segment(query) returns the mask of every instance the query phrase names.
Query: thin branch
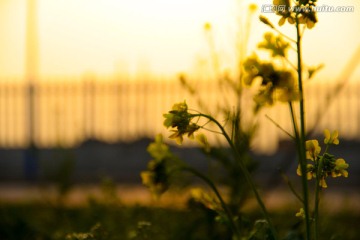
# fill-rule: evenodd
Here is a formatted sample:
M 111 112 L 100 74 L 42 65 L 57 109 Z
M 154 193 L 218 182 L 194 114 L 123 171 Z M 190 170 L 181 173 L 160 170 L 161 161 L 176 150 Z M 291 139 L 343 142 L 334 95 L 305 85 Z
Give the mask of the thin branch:
M 301 194 L 298 194 L 288 177 L 281 169 L 280 172 L 280 173 L 283 178 L 283 179 L 287 184 L 291 191 L 302 204 L 304 203 L 304 201 L 300 195 Z
M 269 120 L 277 127 L 281 130 L 287 135 L 291 138 L 294 139 L 296 138 L 293 136 L 287 131 L 282 127 L 274 120 L 272 118 L 266 114 L 265 117 Z
M 217 132 L 219 131 L 212 130 L 208 128 L 206 128 L 202 126 L 201 127 L 201 128 L 210 132 L 217 134 L 222 134 L 222 132 Z
M 297 67 L 286 57 L 284 56 L 282 56 L 285 61 L 296 71 L 298 71 Z
M 274 27 L 273 29 L 282 36 L 287 39 L 293 43 L 296 43 L 296 40 L 295 40 L 283 33 L 281 31 Z
M 235 234 L 238 236 L 236 237 L 240 237 L 240 233 L 238 228 L 234 221 L 234 219 L 230 210 L 226 204 L 224 200 L 218 190 L 214 183 L 206 176 L 204 175 L 200 172 L 193 168 L 187 166 L 183 166 L 180 170 L 187 171 L 193 173 L 193 174 L 201 179 L 208 184 L 208 186 L 212 189 L 216 196 L 218 198 L 223 209 L 228 218 L 230 225 L 230 226 Z
M 226 139 L 230 146 L 235 156 L 235 158 L 240 160 L 238 162 L 244 176 L 246 180 L 250 186 L 253 192 L 266 221 L 268 222 L 270 230 L 272 234 L 274 239 L 278 239 L 277 234 L 266 208 L 262 199 L 250 174 L 248 169 L 247 168 L 241 160 L 241 158 L 237 148 L 235 146 L 228 134 L 225 130 L 223 126 L 215 119 L 212 116 L 204 114 L 198 114 L 210 120 L 216 124 L 219 128 L 223 135 Z

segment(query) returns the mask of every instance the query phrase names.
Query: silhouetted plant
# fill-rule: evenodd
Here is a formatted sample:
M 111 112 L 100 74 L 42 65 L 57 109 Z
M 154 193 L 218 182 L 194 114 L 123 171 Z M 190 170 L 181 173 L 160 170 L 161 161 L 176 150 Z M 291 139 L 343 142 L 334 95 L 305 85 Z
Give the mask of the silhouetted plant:
M 251 21 L 257 9 L 256 4 L 251 4 L 245 11 L 241 9 L 238 26 L 239 30 L 236 37 L 233 51 L 235 56 L 235 69 L 231 72 L 222 68 L 223 63 L 221 57 L 216 50 L 217 48 L 213 33 L 213 26 L 208 22 L 204 24 L 204 29 L 209 48 L 210 56 L 209 63 L 211 67 L 213 80 L 217 83 L 221 98 L 214 104 L 209 104 L 207 98 L 203 98 L 202 91 L 197 91 L 194 86 L 190 78 L 183 74 L 180 75 L 180 81 L 182 85 L 190 94 L 204 112 L 211 112 L 212 117 L 219 119 L 223 117 L 224 121 L 223 127 L 228 131 L 231 138 L 241 157 L 234 160 L 232 155 L 227 146 L 220 144 L 208 144 L 204 136 L 199 135 L 197 139 L 203 152 L 211 161 L 209 165 L 214 167 L 215 174 L 213 174 L 212 179 L 228 189 L 229 208 L 240 215 L 240 210 L 249 199 L 250 192 L 250 188 L 244 176 L 237 173 L 241 172 L 239 163 L 240 159 L 248 170 L 252 172 L 256 169 L 257 163 L 250 153 L 251 145 L 257 130 L 257 113 L 249 113 L 248 108 L 252 103 L 248 93 L 250 92 L 243 83 L 244 72 L 243 65 L 246 55 L 247 43 L 251 28 Z M 205 123 L 202 127 L 212 129 L 211 122 Z M 222 141 L 219 134 L 214 135 L 220 143 Z M 219 174 L 219 170 L 226 172 L 223 174 Z
M 298 159 L 298 166 L 297 173 L 301 178 L 302 194 L 299 194 L 289 181 L 287 181 L 291 190 L 299 200 L 302 205 L 299 212 L 293 215 L 303 218 L 305 223 L 305 239 L 319 239 L 319 214 L 320 192 L 327 187 L 326 178 L 330 176 L 335 177 L 348 176 L 347 170 L 349 166 L 343 158 L 337 158 L 328 152 L 330 145 L 335 145 L 339 143 L 337 131 L 331 132 L 325 129 L 325 150 L 321 155 L 321 147 L 316 139 L 307 140 L 305 117 L 304 81 L 311 78 L 320 67 L 306 67 L 302 59 L 302 39 L 305 29 L 313 29 L 318 21 L 314 8 L 317 1 L 303 0 L 273 0 L 274 12 L 281 17 L 277 25 L 281 26 L 287 23 L 294 25 L 296 32 L 296 39 L 292 39 L 283 33 L 264 16 L 260 16 L 260 20 L 280 35 L 265 33 L 263 42 L 258 45 L 258 49 L 270 52 L 273 61 L 269 62 L 263 60 L 254 54 L 241 62 L 240 81 L 235 86 L 240 95 L 244 86 L 250 86 L 258 89 L 253 99 L 255 104 L 254 115 L 266 107 L 281 102 L 288 104 L 293 130 L 293 134 L 287 131 L 277 124 L 279 128 L 287 134 L 296 143 Z M 182 161 L 172 154 L 160 136 L 149 146 L 148 150 L 154 159 L 149 163 L 147 171 L 142 172 L 143 182 L 158 196 L 167 190 L 171 183 L 170 179 L 175 172 L 190 172 L 204 181 L 212 189 L 213 194 L 208 193 L 201 189 L 196 189 L 192 191 L 193 198 L 218 214 L 219 219 L 230 227 L 233 233 L 233 239 L 279 239 L 278 234 L 262 199 L 252 178 L 243 153 L 249 150 L 249 144 L 244 148 L 240 147 L 239 142 L 249 140 L 241 129 L 241 115 L 240 104 L 235 111 L 227 110 L 228 115 L 234 117 L 230 119 L 231 124 L 223 124 L 215 117 L 209 114 L 192 110 L 185 101 L 173 105 L 172 109 L 164 115 L 164 126 L 172 132 L 170 138 L 181 144 L 186 136 L 193 139 L 198 131 L 203 130 L 222 136 L 229 145 L 231 152 L 231 157 L 226 160 L 230 167 L 237 166 L 235 169 L 237 174 L 243 176 L 254 195 L 264 218 L 256 222 L 250 234 L 245 234 L 240 231 L 236 216 L 236 212 L 230 209 L 212 179 Z M 200 134 L 196 136 L 205 151 L 209 152 L 211 147 L 204 134 Z M 313 189 L 307 185 L 310 179 L 315 179 L 314 196 L 314 207 L 310 208 L 310 197 Z M 288 53 L 291 49 L 295 51 L 297 61 L 294 65 L 288 58 Z M 209 129 L 207 124 L 214 124 L 214 128 Z M 188 87 L 194 95 L 197 90 Z M 281 60 L 281 65 L 277 64 L 277 59 Z M 211 25 L 206 25 L 206 29 L 210 29 Z M 293 240 L 301 236 L 293 236 Z M 297 111 L 299 115 L 299 120 L 296 116 Z M 307 69 L 307 75 L 303 74 Z M 182 78 L 183 83 L 187 82 Z

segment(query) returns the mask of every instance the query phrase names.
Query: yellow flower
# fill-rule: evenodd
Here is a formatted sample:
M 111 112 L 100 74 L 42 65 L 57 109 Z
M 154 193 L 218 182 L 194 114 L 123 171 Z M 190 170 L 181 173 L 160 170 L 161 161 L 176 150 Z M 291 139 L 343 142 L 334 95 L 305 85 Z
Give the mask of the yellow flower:
M 286 14 L 288 15 L 283 15 L 280 19 L 278 23 L 279 27 L 280 26 L 284 25 L 286 20 L 288 20 L 288 23 L 293 24 L 295 23 L 294 16 L 293 18 L 292 14 Z
M 307 164 L 306 169 L 307 180 L 310 180 L 317 175 L 315 173 L 314 171 L 315 169 L 314 165 L 310 164 Z M 298 165 L 297 171 L 296 171 L 298 176 L 302 176 L 301 167 L 302 166 Z
M 140 174 L 142 181 L 143 185 L 147 187 L 150 191 L 153 197 L 157 199 L 161 196 L 161 194 L 165 192 L 167 189 L 167 185 L 164 183 L 156 181 L 156 173 L 151 171 L 142 171 Z
M 321 151 L 321 146 L 320 148 L 319 144 L 317 140 L 309 140 L 307 141 L 306 142 L 306 158 L 310 160 L 315 161 L 317 157 Z
M 260 63 L 258 58 L 256 54 L 253 54 L 244 61 L 243 66 L 243 67 L 245 71 L 244 80 L 243 80 L 245 85 L 247 86 L 251 86 L 254 81 L 254 79 L 258 76 L 261 63 Z
M 152 157 L 159 160 L 169 155 L 169 147 L 163 142 L 163 138 L 161 134 L 159 134 L 155 137 L 155 141 L 149 144 L 149 145 L 147 148 L 147 150 Z
M 321 186 L 323 188 L 327 188 L 327 184 L 325 180 L 325 177 L 322 177 L 319 182 L 319 186 Z
M 270 82 L 266 84 L 266 86 L 259 90 L 258 94 L 254 96 L 254 101 L 255 101 L 257 105 L 261 106 L 272 105 L 273 103 L 273 84 Z
M 258 8 L 256 4 L 253 3 L 249 5 L 249 9 L 250 13 L 252 13 L 256 12 Z
M 264 34 L 264 40 L 258 44 L 258 47 L 261 48 L 268 50 L 272 53 L 272 57 L 281 56 L 285 57 L 287 55 L 287 51 L 290 45 L 289 43 L 284 40 L 281 36 L 277 36 L 270 32 L 268 32 Z M 282 77 L 286 79 L 288 78 L 288 74 L 292 75 L 291 74 L 290 72 L 286 72 L 283 74 L 287 76 L 282 76 L 282 74 L 278 77 Z M 277 85 L 277 82 L 273 84 Z
M 149 189 L 153 196 L 153 197 L 158 198 L 168 189 L 169 185 L 169 177 L 167 172 L 167 168 L 165 160 L 164 159 L 162 160 L 151 160 L 148 164 L 147 170 L 140 173 L 143 185 L 144 185 Z
M 163 114 L 164 118 L 165 118 L 164 123 L 163 123 L 166 128 L 168 128 L 172 126 L 173 125 L 174 117 L 175 115 L 172 113 L 168 113 L 170 114 Z
M 210 153 L 210 145 L 208 141 L 206 136 L 203 134 L 198 134 L 196 137 L 197 140 L 202 147 L 203 147 L 204 151 L 208 153 L 209 151 Z
M 290 88 L 283 88 L 278 90 L 277 99 L 282 102 L 285 102 L 296 101 L 300 99 L 300 95 L 298 91 L 294 88 L 292 87 L 288 87 Z
M 204 24 L 204 30 L 206 31 L 210 31 L 212 28 L 211 23 L 207 22 Z
M 305 216 L 305 212 L 303 208 L 300 208 L 299 212 L 297 212 L 295 216 L 298 217 L 303 218 L 304 220 Z
M 183 102 L 174 104 L 172 108 L 172 110 L 176 111 L 183 112 L 187 111 L 188 108 L 186 103 L 185 101 Z
M 152 184 L 153 180 L 153 173 L 149 171 L 143 171 L 139 174 L 141 175 L 142 183 L 146 186 L 150 186 Z
M 348 171 L 346 170 L 349 166 L 350 165 L 346 163 L 344 159 L 340 158 L 336 160 L 335 163 L 334 171 L 332 173 L 332 177 L 337 177 L 341 176 L 348 177 Z
M 220 202 L 213 196 L 207 193 L 203 190 L 200 188 L 194 188 L 193 190 L 192 188 L 190 193 L 192 198 L 196 201 L 202 204 L 207 208 L 213 210 L 217 212 L 221 212 L 222 210 L 222 208 Z
M 170 128 L 168 127 L 174 128 L 170 131 L 174 133 L 170 135 L 169 138 L 174 139 L 175 139 L 178 144 L 181 144 L 183 141 L 183 135 L 186 134 L 190 138 L 194 138 L 194 132 L 198 130 L 200 128 L 197 124 L 193 123 L 191 123 L 192 118 L 194 117 L 192 114 L 188 113 L 188 108 L 186 102 L 184 101 L 185 102 L 178 103 L 173 105 L 172 110 L 167 113 L 163 115 L 165 119 L 164 122 L 165 128 Z
M 338 131 L 337 130 L 333 131 L 330 135 L 330 131 L 327 129 L 325 129 L 324 132 L 325 140 L 324 138 L 324 143 L 327 144 L 331 144 L 338 145 L 339 143 L 338 135 Z
M 170 139 L 174 139 L 178 145 L 181 145 L 183 141 L 183 135 L 178 132 L 179 131 L 173 130 L 171 131 L 174 133 L 169 136 Z
M 167 128 L 172 127 L 176 127 L 180 126 L 185 125 L 189 122 L 189 115 L 187 111 L 188 108 L 186 102 L 184 101 L 185 102 L 178 103 L 173 105 L 172 110 L 165 114 L 163 114 L 164 118 L 165 118 L 164 122 L 164 126 Z
M 279 26 L 282 26 L 285 22 L 287 19 L 290 24 L 294 24 L 295 22 L 294 17 L 294 13 L 290 12 L 289 10 L 291 5 L 290 4 L 290 0 L 273 0 L 273 5 L 276 6 L 276 14 L 282 16 L 278 22 Z
M 299 18 L 299 23 L 302 24 L 306 24 L 306 27 L 310 29 L 314 27 L 316 22 L 317 22 L 317 18 L 315 12 L 311 12 L 307 13 L 302 13 L 302 14 Z
M 192 122 L 189 126 L 188 124 L 187 130 L 186 128 L 187 135 L 190 139 L 194 139 L 194 132 L 198 130 L 200 128 L 197 124 L 193 123 Z
M 194 132 L 198 130 L 200 127 L 194 123 L 192 123 L 187 126 L 186 127 L 186 128 L 181 131 L 180 131 L 178 127 L 178 130 L 172 130 L 173 134 L 169 136 L 170 139 L 174 139 L 177 143 L 177 144 L 181 145 L 183 141 L 183 135 L 186 134 L 190 139 L 194 139 Z

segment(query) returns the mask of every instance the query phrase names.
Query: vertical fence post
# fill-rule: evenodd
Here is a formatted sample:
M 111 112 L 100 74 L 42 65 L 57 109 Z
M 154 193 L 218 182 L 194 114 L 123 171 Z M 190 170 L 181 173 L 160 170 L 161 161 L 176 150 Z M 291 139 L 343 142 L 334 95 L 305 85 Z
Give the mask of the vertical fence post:
M 29 146 L 25 153 L 25 176 L 27 180 L 36 180 L 38 173 L 38 165 L 37 150 L 35 144 L 35 120 L 35 114 L 34 110 L 35 96 L 34 97 L 35 89 L 34 84 L 38 74 L 38 56 L 37 21 L 37 0 L 27 0 L 26 33 L 26 80 L 28 83 L 28 126 L 27 124 L 28 132 Z
M 112 83 L 99 83 L 95 77 L 91 76 L 83 80 L 76 90 L 77 84 L 66 82 L 53 82 L 49 83 L 29 81 L 19 87 L 8 81 L 0 84 L 0 134 L 0 146 L 5 147 L 12 147 L 18 143 L 17 139 L 25 139 L 23 134 L 25 129 L 28 148 L 25 152 L 24 165 L 24 176 L 29 180 L 35 180 L 38 176 L 38 167 L 37 151 L 35 143 L 44 143 L 48 146 L 55 146 L 60 138 L 66 145 L 92 138 L 99 138 L 105 141 L 120 141 L 133 140 L 140 137 L 149 137 L 164 129 L 161 127 L 162 115 L 174 102 L 186 99 L 187 93 L 179 88 L 178 84 L 173 81 L 144 81 L 138 82 L 125 80 Z M 319 124 L 313 119 L 309 119 L 310 126 L 316 124 L 316 133 L 326 127 L 332 129 L 338 127 L 346 138 L 358 139 L 360 129 L 358 123 L 360 117 L 359 98 L 357 94 L 360 88 L 360 84 L 352 81 L 343 91 Z M 313 84 L 307 93 L 310 104 L 315 102 L 324 105 L 328 96 L 322 92 L 331 92 L 336 85 L 332 84 L 325 85 Z M 198 86 L 206 90 L 208 105 L 215 105 L 212 100 L 220 96 L 216 89 L 216 84 L 203 85 L 200 81 Z M 22 117 L 18 112 L 23 111 L 19 99 L 26 99 L 25 112 L 26 128 L 15 129 L 21 122 L 16 117 Z M 282 119 L 287 117 L 283 113 L 285 109 L 278 107 L 275 120 L 281 123 L 287 121 Z M 83 122 L 83 131 L 74 128 L 73 123 L 80 118 Z M 310 106 L 308 116 L 316 116 L 317 109 Z M 58 103 L 54 111 L 53 106 L 55 102 Z M 74 111 L 78 114 L 70 114 Z M 259 134 L 265 134 L 262 130 Z M 278 137 L 277 132 L 273 136 Z M 18 108 L 22 110 L 13 109 Z
M 27 150 L 26 148 L 25 157 L 25 178 L 28 180 L 35 180 L 37 179 L 38 171 L 38 162 L 37 149 L 35 145 L 34 130 L 34 91 L 34 84 L 30 83 L 29 82 L 28 89 L 28 132 L 29 144 Z

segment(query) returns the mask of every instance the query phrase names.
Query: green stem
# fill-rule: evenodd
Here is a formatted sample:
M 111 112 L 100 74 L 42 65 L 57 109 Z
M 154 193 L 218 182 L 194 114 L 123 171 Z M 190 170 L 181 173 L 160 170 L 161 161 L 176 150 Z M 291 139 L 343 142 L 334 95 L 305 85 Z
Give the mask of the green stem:
M 239 165 L 246 180 L 249 184 L 251 188 L 254 193 L 256 199 L 265 218 L 269 225 L 269 227 L 274 238 L 274 239 L 278 239 L 277 234 L 266 208 L 257 190 L 254 182 L 248 170 L 241 160 L 240 162 L 239 160 Z M 241 158 L 239 153 L 237 149 L 229 136 L 222 125 L 215 119 L 209 115 L 203 114 L 199 113 L 201 114 L 196 114 L 193 116 L 200 116 L 208 119 L 216 124 L 219 128 L 223 134 L 229 144 L 237 159 Z
M 300 110 L 300 133 L 299 142 L 298 142 L 300 146 L 298 147 L 299 151 L 299 160 L 302 174 L 301 178 L 302 178 L 303 193 L 304 207 L 306 227 L 306 236 L 308 240 L 312 239 L 311 238 L 310 224 L 309 197 L 308 186 L 306 169 L 305 140 L 305 117 L 304 94 L 303 90 L 302 71 L 302 55 L 300 27 L 298 16 L 297 14 L 296 18 L 296 30 L 297 36 L 296 41 L 297 49 L 298 81 L 300 98 L 300 102 L 299 106 Z
M 282 176 L 284 180 L 287 184 L 290 189 L 295 196 L 300 202 L 301 203 L 303 204 L 303 200 L 301 196 L 299 195 L 301 194 L 298 194 L 291 182 L 285 173 L 281 171 L 280 173 Z
M 291 118 L 293 126 L 295 136 L 295 140 L 298 147 L 300 146 L 299 142 L 298 141 L 300 140 L 299 131 L 298 127 L 295 113 L 294 108 L 292 102 L 289 102 L 290 114 L 291 112 Z
M 292 139 L 295 139 L 295 137 L 293 136 L 286 130 L 282 127 L 274 120 L 268 115 L 266 113 L 265 117 L 269 120 L 278 128 L 282 131 Z
M 319 239 L 319 210 L 320 198 L 320 194 L 321 190 L 320 181 L 322 177 L 323 159 L 323 157 L 327 152 L 328 150 L 329 145 L 327 145 L 325 150 L 324 154 L 319 160 L 319 161 L 316 172 L 316 180 L 315 197 L 314 216 L 314 238 L 315 240 Z
M 274 30 L 282 36 L 287 39 L 293 43 L 296 43 L 296 41 L 279 30 L 277 28 L 273 27 Z
M 240 240 L 240 232 L 237 226 L 234 221 L 234 219 L 230 211 L 218 190 L 213 182 L 206 176 L 201 173 L 195 169 L 187 166 L 185 166 L 180 169 L 182 170 L 190 172 L 201 179 L 209 185 L 209 186 L 213 191 L 219 200 L 222 207 L 224 211 L 227 216 L 230 223 L 230 226 L 234 234 L 236 234 L 238 240 L 239 238 Z
M 317 171 L 316 185 L 315 192 L 315 198 L 314 215 L 314 239 L 317 240 L 318 238 L 319 220 L 319 212 L 320 194 L 320 184 L 321 176 L 319 175 L 321 170 L 320 169 L 322 161 L 323 160 L 319 160 L 319 165 Z
M 290 101 L 289 103 L 289 105 L 291 116 L 291 118 L 293 126 L 295 137 L 295 141 L 297 149 L 297 150 L 299 157 L 299 161 L 300 167 L 302 170 L 301 162 L 300 158 L 302 157 L 300 156 L 302 151 L 301 146 L 301 140 L 299 132 L 299 130 L 293 105 Z M 304 176 L 303 172 L 302 171 L 302 176 Z M 303 201 L 303 205 L 304 204 L 304 200 L 303 199 L 302 203 Z M 302 178 L 303 180 L 303 177 Z

